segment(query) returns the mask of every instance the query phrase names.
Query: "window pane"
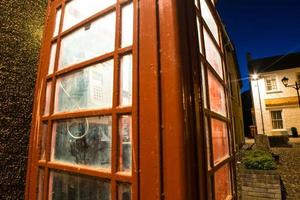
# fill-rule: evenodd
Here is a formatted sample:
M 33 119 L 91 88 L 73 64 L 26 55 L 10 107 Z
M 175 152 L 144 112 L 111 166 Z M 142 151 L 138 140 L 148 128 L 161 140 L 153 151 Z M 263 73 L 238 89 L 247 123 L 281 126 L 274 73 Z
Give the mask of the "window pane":
M 78 118 L 73 119 L 63 120 L 55 122 L 53 128 L 52 144 L 52 148 L 51 160 L 73 164 L 84 165 L 92 167 L 101 168 L 110 168 L 111 162 L 111 136 L 112 122 L 110 116 L 104 116 L 100 117 Z
M 39 200 L 43 200 L 44 188 L 44 169 L 38 169 L 38 173 L 37 188 L 37 198 L 35 199 Z
M 133 41 L 133 4 L 131 1 L 131 3 L 127 5 L 122 8 L 122 33 L 121 42 L 121 46 L 124 47 L 132 45 Z
M 46 144 L 47 128 L 48 124 L 46 123 L 42 123 L 40 130 L 40 160 L 45 160 L 46 158 L 46 154 L 45 152 L 46 148 Z
M 49 194 L 49 199 L 52 200 L 111 200 L 110 191 L 110 183 L 108 182 L 99 180 L 95 178 L 76 174 L 76 175 L 60 172 L 53 171 L 50 173 Z
M 61 18 L 61 9 L 59 9 L 58 11 L 57 9 L 56 15 L 55 28 L 53 33 L 53 37 L 57 36 L 59 31 L 60 20 Z
M 131 200 L 131 188 L 130 184 L 119 183 L 118 186 L 118 198 L 116 199 L 121 200 Z
M 132 123 L 131 116 L 129 115 L 124 115 L 119 118 L 119 142 L 120 140 L 119 149 L 119 171 L 128 172 L 132 171 L 131 170 L 132 156 Z
M 231 186 L 230 175 L 230 171 L 229 164 L 226 164 L 226 165 L 220 168 L 215 174 L 215 179 L 214 177 L 215 183 L 215 199 L 218 200 L 225 200 L 230 194 L 231 196 Z
M 51 90 L 51 82 L 47 82 L 46 87 L 45 98 L 45 102 L 44 115 L 49 115 L 50 110 L 50 106 Z
M 75 72 L 58 79 L 56 84 L 55 99 L 55 112 L 72 111 L 76 111 L 84 109 L 91 109 L 110 108 L 112 107 L 113 85 L 113 60 L 91 66 Z
M 55 61 L 56 51 L 57 45 L 55 42 L 54 45 L 53 43 L 51 47 L 50 58 L 48 72 L 48 74 L 52 74 L 54 71 Z
M 226 109 L 225 98 L 225 94 L 224 89 L 222 85 L 214 76 L 211 72 L 208 72 L 209 93 L 210 104 L 211 110 L 220 114 L 224 116 L 226 116 Z
M 200 0 L 201 4 L 201 12 L 202 16 L 204 19 L 209 28 L 217 42 L 219 43 L 218 28 L 215 20 L 205 0 Z
M 79 0 L 73 0 L 66 4 L 65 11 L 63 27 L 63 32 L 67 29 L 89 17 L 112 5 L 117 1 L 115 0 L 89 0 L 85 1 Z M 110 24 L 113 25 L 114 27 L 114 24 Z
M 204 107 L 207 108 L 207 91 L 206 80 L 207 74 L 206 76 L 205 70 L 203 64 L 201 64 L 202 81 L 202 87 L 203 99 Z
M 205 131 L 206 145 L 207 159 L 208 169 L 211 169 L 211 163 L 210 165 L 211 160 L 210 157 L 211 153 L 210 144 L 210 136 L 209 138 L 210 134 L 209 129 L 208 119 L 209 118 L 205 117 Z
M 200 21 L 199 17 L 196 17 L 197 23 L 197 28 L 198 32 L 196 33 L 198 33 L 198 37 L 199 47 L 200 53 L 202 53 L 202 45 L 201 38 L 202 40 L 201 33 Z
M 115 13 L 110 13 L 93 22 L 92 22 L 84 27 L 79 29 L 62 39 L 61 44 L 60 58 L 59 65 L 59 70 L 66 67 L 101 55 L 110 52 L 114 51 L 115 35 Z
M 215 119 L 211 119 L 212 132 L 212 136 L 213 150 L 214 163 L 216 163 L 220 161 L 224 158 L 228 156 L 229 154 L 228 140 L 227 125 L 223 122 Z
M 120 71 L 121 75 L 120 80 L 120 105 L 123 106 L 130 106 L 132 103 L 132 55 L 125 55 L 127 56 L 123 56 L 121 60 L 121 67 Z
M 223 77 L 222 62 L 220 54 L 207 32 L 204 29 L 204 38 L 205 46 L 206 56 L 207 60 L 210 64 L 215 70 L 222 79 Z

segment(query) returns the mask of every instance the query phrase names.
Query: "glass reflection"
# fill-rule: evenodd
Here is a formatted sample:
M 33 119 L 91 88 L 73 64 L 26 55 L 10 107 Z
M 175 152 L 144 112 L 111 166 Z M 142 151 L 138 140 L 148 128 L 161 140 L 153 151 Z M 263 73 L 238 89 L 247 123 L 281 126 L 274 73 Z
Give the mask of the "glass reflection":
M 56 13 L 55 28 L 53 33 L 53 37 L 57 36 L 59 31 L 60 22 L 61 16 L 61 9 L 59 9 L 59 11 L 58 9 Z
M 55 99 L 55 112 L 75 111 L 78 110 L 96 108 L 112 108 L 113 80 L 113 61 L 108 61 L 103 63 L 98 64 L 82 69 L 58 79 L 56 84 Z
M 116 0 L 89 0 L 85 1 L 79 0 L 72 0 L 66 4 L 65 11 L 63 27 L 63 31 L 82 21 L 87 18 L 116 3 Z
M 222 200 L 227 199 L 227 198 L 231 193 L 231 186 L 230 175 L 230 171 L 229 164 L 227 164 L 222 167 L 216 172 L 214 177 L 215 183 L 215 199 L 218 200 Z
M 37 197 L 36 199 L 38 200 L 42 200 L 43 198 L 44 191 L 43 193 L 44 187 L 44 169 L 38 169 L 38 173 L 37 188 L 37 194 L 36 198 Z
M 50 111 L 50 106 L 51 90 L 51 82 L 47 82 L 46 86 L 45 99 L 44 115 L 49 115 Z
M 131 188 L 130 184 L 120 183 L 118 185 L 118 198 L 116 199 L 121 200 L 131 200 Z
M 132 124 L 131 116 L 129 115 L 124 115 L 119 118 L 119 139 L 120 143 L 119 146 L 119 171 L 127 172 L 131 172 L 132 154 L 132 127 L 131 122 Z
M 123 106 L 130 106 L 132 103 L 132 55 L 126 55 L 122 57 L 121 61 L 121 65 L 120 74 L 121 74 L 120 81 L 120 105 Z
M 204 19 L 209 28 L 217 42 L 218 43 L 219 43 L 218 28 L 215 20 L 206 2 L 206 0 L 200 0 L 201 4 L 201 12 L 202 16 Z
M 113 51 L 115 42 L 115 12 L 103 16 L 99 19 L 88 24 L 63 38 L 61 42 L 61 46 L 59 64 L 58 68 L 62 69 L 68 66 L 88 60 L 93 58 Z
M 81 175 L 77 174 L 72 174 L 60 172 L 53 171 L 50 172 L 49 193 L 49 199 L 52 200 L 111 200 L 110 189 L 110 183 L 108 182 L 102 181 L 95 178 Z
M 50 58 L 48 72 L 48 74 L 52 74 L 54 71 L 55 61 L 56 51 L 57 45 L 55 42 L 54 45 L 53 43 L 51 47 Z
M 214 119 L 211 120 L 212 131 L 212 135 L 213 151 L 214 163 L 216 163 L 220 161 L 229 155 L 228 138 L 227 126 L 224 122 Z
M 223 74 L 222 63 L 221 56 L 218 50 L 214 44 L 212 40 L 206 31 L 204 29 L 204 38 L 205 46 L 206 58 L 207 60 L 214 69 L 218 74 L 221 78 L 223 78 Z
M 46 158 L 46 152 L 45 154 L 46 148 L 46 144 L 47 128 L 48 124 L 46 123 L 42 123 L 40 133 L 40 160 L 45 160 Z
M 112 124 L 110 115 L 101 117 L 79 118 L 59 121 L 54 123 L 53 129 L 52 146 L 52 153 L 51 160 L 73 164 L 83 165 L 100 168 L 110 168 L 111 162 L 111 134 Z
M 226 106 L 225 101 L 226 103 L 224 87 L 223 86 L 214 76 L 211 72 L 208 72 L 209 93 L 210 106 L 211 110 L 224 116 L 226 116 Z

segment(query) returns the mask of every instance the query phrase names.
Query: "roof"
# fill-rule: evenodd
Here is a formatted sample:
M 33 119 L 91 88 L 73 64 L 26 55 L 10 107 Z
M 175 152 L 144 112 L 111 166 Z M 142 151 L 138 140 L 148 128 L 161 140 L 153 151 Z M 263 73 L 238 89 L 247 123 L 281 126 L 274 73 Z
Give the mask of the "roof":
M 291 54 L 275 56 L 271 57 L 267 57 L 259 59 L 252 59 L 250 54 L 247 55 L 249 73 L 259 73 L 275 71 L 280 70 L 295 68 L 300 67 L 300 52 L 296 52 L 298 53 L 291 53 Z

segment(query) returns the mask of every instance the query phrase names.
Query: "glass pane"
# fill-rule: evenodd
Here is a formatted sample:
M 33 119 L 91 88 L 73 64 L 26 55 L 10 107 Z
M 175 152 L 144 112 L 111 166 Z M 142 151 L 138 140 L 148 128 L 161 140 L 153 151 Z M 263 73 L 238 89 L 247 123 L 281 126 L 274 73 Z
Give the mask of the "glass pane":
M 120 140 L 119 149 L 119 171 L 128 172 L 132 171 L 131 170 L 132 160 L 132 120 L 130 115 L 124 115 L 119 118 L 119 142 Z
M 225 98 L 225 94 L 224 89 L 222 85 L 214 76 L 211 72 L 208 72 L 208 78 L 209 90 L 209 94 L 210 104 L 211 110 L 224 116 L 226 116 L 226 109 Z
M 207 74 L 206 76 L 205 70 L 203 64 L 201 64 L 202 81 L 202 87 L 203 99 L 204 107 L 207 108 L 207 91 L 206 80 Z
M 130 106 L 132 103 L 132 55 L 126 55 L 121 58 L 120 80 L 120 105 L 123 106 Z
M 67 36 L 62 39 L 61 43 L 61 47 L 59 63 L 59 69 L 61 69 L 74 64 L 79 63 L 104 54 L 110 52 L 114 51 L 115 37 L 115 13 L 110 13 L 93 22 L 90 23 Z
M 227 126 L 226 123 L 223 122 L 215 119 L 211 119 L 212 132 L 212 136 L 213 150 L 214 163 L 216 163 L 220 161 L 224 158 L 227 157 L 229 153 L 228 140 Z
M 35 194 L 37 194 L 36 198 L 37 200 L 41 200 L 43 199 L 44 189 L 44 169 L 39 169 L 38 172 L 37 189 L 36 187 L 37 191 L 36 189 L 37 193 Z
M 72 174 L 60 172 L 53 171 L 50 172 L 49 193 L 49 200 L 110 200 L 111 198 L 110 192 L 111 188 L 110 187 L 110 183 L 105 181 L 99 180 L 93 177 L 90 177 L 77 174 Z
M 63 27 L 63 31 L 73 26 L 87 18 L 114 4 L 117 0 L 89 0 L 85 1 L 79 0 L 73 0 L 66 4 L 65 11 Z M 114 24 L 110 24 L 113 25 L 114 27 Z
M 206 2 L 206 0 L 200 0 L 201 4 L 201 12 L 202 16 L 204 19 L 210 30 L 218 43 L 219 43 L 218 30 L 218 28 L 215 20 Z
M 231 186 L 230 175 L 230 171 L 229 164 L 226 164 L 226 165 L 222 167 L 217 171 L 216 172 L 214 177 L 215 183 L 215 199 L 218 200 L 225 200 L 230 194 L 231 196 Z
M 210 64 L 215 70 L 221 78 L 223 78 L 223 74 L 222 65 L 221 57 L 219 52 L 214 44 L 211 39 L 207 32 L 204 29 L 204 40 L 205 44 L 206 58 L 207 60 Z
M 110 168 L 111 162 L 111 136 L 112 122 L 111 116 L 103 116 L 101 117 L 77 118 L 73 119 L 63 120 L 55 122 L 53 127 L 52 146 L 51 160 L 73 164 L 84 165 L 92 167 L 101 168 Z
M 52 86 L 51 82 L 47 82 L 46 86 L 45 99 L 44 115 L 49 115 L 50 110 L 50 106 L 51 92 L 51 84 Z
M 197 23 L 197 28 L 198 32 L 196 33 L 198 33 L 198 37 L 199 47 L 200 53 L 202 53 L 202 45 L 201 38 L 202 40 L 201 33 L 200 21 L 199 17 L 196 17 Z
M 118 198 L 116 199 L 121 200 L 131 200 L 131 188 L 130 184 L 119 183 L 118 186 Z
M 55 61 L 56 51 L 57 45 L 55 42 L 54 45 L 53 43 L 51 47 L 50 58 L 48 72 L 48 74 L 52 74 L 54 71 Z
M 46 123 L 42 123 L 40 131 L 40 160 L 45 160 L 46 158 L 46 154 L 45 152 L 46 148 L 46 144 L 47 128 L 48 124 Z
M 133 41 L 133 3 L 131 2 L 132 3 L 128 4 L 122 8 L 122 22 L 121 47 L 124 47 L 132 45 Z
M 106 62 L 94 65 L 72 73 L 58 79 L 57 80 L 55 95 L 55 112 L 74 111 L 85 109 L 91 109 L 110 108 L 112 107 L 113 85 L 113 61 L 111 60 Z
M 57 36 L 59 31 L 60 20 L 61 18 L 61 9 L 59 9 L 58 11 L 57 9 L 56 15 L 55 28 L 53 33 L 53 37 Z
M 206 143 L 207 161 L 209 171 L 211 168 L 211 163 L 210 165 L 211 160 L 210 157 L 211 153 L 210 144 L 210 137 L 209 126 L 208 119 L 209 118 L 205 117 L 205 133 Z

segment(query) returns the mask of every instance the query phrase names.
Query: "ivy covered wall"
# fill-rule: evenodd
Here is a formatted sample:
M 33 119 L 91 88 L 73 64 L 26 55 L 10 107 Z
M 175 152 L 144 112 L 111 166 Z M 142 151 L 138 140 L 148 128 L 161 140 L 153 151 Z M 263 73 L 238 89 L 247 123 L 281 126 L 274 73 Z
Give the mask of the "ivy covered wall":
M 0 200 L 18 200 L 24 198 L 26 167 L 27 169 L 27 158 L 31 119 L 34 89 L 41 40 L 47 0 L 0 0 L 0 168 Z

